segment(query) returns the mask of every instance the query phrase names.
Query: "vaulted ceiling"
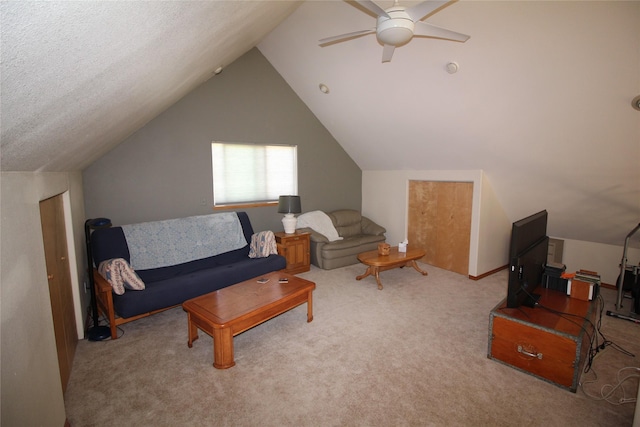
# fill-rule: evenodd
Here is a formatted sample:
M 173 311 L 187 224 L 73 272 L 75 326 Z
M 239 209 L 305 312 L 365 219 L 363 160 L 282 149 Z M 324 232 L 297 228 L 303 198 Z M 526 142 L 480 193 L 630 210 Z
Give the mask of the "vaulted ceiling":
M 462 1 L 445 6 L 424 20 L 472 36 L 466 43 L 418 37 L 396 50 L 390 63 L 381 63 L 382 47 L 372 34 L 323 47 L 317 45 L 320 38 L 375 27 L 375 18 L 354 2 L 334 1 L 86 2 L 0 2 L 1 70 L 0 117 L 1 167 L 3 171 L 63 171 L 83 169 L 186 94 L 253 47 L 257 47 L 363 170 L 483 170 L 508 215 L 514 220 L 543 208 L 550 210 L 550 234 L 566 238 L 619 245 L 640 219 L 640 112 L 631 108 L 631 100 L 640 93 L 640 2 L 612 1 Z M 454 61 L 460 69 L 451 75 L 445 67 Z M 378 1 L 383 8 L 391 6 L 391 1 Z M 319 84 L 327 85 L 328 93 L 320 92 Z
M 300 2 L 244 1 L 51 1 L 1 1 L 0 5 L 1 67 L 1 170 L 24 171 L 62 171 L 83 169 L 199 85 L 213 76 L 218 67 L 229 64 L 252 48 L 298 6 Z

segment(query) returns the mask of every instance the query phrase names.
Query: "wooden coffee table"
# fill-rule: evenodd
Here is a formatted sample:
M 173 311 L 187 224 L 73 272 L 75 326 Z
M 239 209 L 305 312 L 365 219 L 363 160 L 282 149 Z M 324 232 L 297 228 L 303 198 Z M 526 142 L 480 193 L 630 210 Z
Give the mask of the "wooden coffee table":
M 198 327 L 213 337 L 214 367 L 220 369 L 230 368 L 235 365 L 234 358 L 233 337 L 253 327 L 306 302 L 307 306 L 307 322 L 313 321 L 312 306 L 312 293 L 315 288 L 315 283 L 283 272 L 273 272 L 186 301 L 182 304 L 188 318 L 188 345 L 191 349 L 193 343 L 198 337 Z M 280 278 L 288 278 L 288 283 L 279 283 Z M 257 281 L 262 278 L 269 279 L 265 284 Z
M 356 276 L 356 280 L 360 280 L 370 275 L 374 275 L 376 279 L 379 291 L 383 289 L 380 279 L 379 272 L 395 268 L 401 268 L 407 266 L 411 266 L 425 277 L 428 273 L 419 268 L 415 261 L 425 256 L 425 251 L 408 247 L 406 252 L 399 252 L 397 246 L 391 247 L 388 255 L 380 255 L 377 250 L 374 250 L 358 254 L 358 260 L 369 267 L 363 275 Z

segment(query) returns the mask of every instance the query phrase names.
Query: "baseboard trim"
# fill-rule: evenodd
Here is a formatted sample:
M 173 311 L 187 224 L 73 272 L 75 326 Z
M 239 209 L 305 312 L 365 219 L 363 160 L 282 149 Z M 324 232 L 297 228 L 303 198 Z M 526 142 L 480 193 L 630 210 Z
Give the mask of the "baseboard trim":
M 472 280 L 476 281 L 489 276 L 509 267 L 508 265 L 504 265 L 495 269 L 477 276 L 468 275 L 468 278 Z M 611 289 L 616 290 L 618 286 L 610 284 L 602 282 L 601 282 L 600 286 L 603 288 Z
M 476 281 L 489 276 L 497 272 L 508 268 L 508 265 L 504 265 L 488 272 L 482 274 L 478 276 L 474 276 L 470 275 L 467 277 L 472 280 L 476 280 Z

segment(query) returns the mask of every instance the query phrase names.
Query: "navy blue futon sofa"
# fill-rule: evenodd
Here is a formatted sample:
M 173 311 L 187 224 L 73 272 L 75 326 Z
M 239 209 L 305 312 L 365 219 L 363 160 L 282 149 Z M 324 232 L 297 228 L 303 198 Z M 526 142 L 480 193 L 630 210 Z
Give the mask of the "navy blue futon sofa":
M 135 272 L 144 283 L 144 290 L 126 290 L 121 296 L 114 293 L 111 284 L 95 269 L 94 276 L 96 287 L 96 297 L 99 309 L 109 320 L 112 340 L 117 338 L 117 326 L 179 305 L 189 299 L 274 271 L 283 270 L 286 266 L 285 257 L 275 254 L 260 258 L 250 258 L 249 254 L 251 239 L 254 232 L 248 216 L 245 212 L 236 212 L 242 231 L 237 231 L 237 241 L 245 246 L 230 251 L 173 265 L 166 265 L 145 269 L 135 269 Z M 132 252 L 146 252 L 146 248 L 132 248 L 125 235 L 128 226 L 96 229 L 91 236 L 91 245 L 94 264 L 97 268 L 103 261 L 122 258 L 131 264 Z M 159 232 L 153 238 L 155 250 L 166 244 L 170 252 L 176 245 L 174 236 Z M 216 214 L 191 218 L 213 218 Z M 156 222 L 141 224 L 153 226 Z M 202 230 L 203 235 L 209 230 Z M 181 219 L 175 221 L 180 225 Z

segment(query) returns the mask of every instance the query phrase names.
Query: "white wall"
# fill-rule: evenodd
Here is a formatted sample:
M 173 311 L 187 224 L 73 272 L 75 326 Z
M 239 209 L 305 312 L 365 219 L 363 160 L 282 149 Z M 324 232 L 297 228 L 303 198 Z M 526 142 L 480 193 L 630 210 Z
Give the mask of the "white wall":
M 566 239 L 564 240 L 563 257 L 563 262 L 567 267 L 567 271 L 575 271 L 580 269 L 584 269 L 598 272 L 603 283 L 615 285 L 620 271 L 620 264 L 622 259 L 624 242 L 619 246 L 595 243 Z M 640 250 L 636 248 L 629 248 L 627 252 L 627 264 L 640 265 Z M 640 238 L 640 233 L 637 233 L 634 240 L 638 241 Z
M 478 196 L 480 205 L 479 214 L 479 232 L 477 252 L 477 274 L 471 274 L 477 276 L 492 271 L 507 264 L 511 228 L 510 227 L 511 220 L 507 216 L 497 198 L 493 188 L 486 174 L 481 175 L 481 191 Z
M 508 218 L 497 199 L 487 175 L 480 171 L 399 171 L 363 171 L 363 214 L 387 228 L 387 243 L 396 244 L 406 238 L 407 228 L 408 180 L 451 181 L 474 182 L 469 269 L 469 275 L 478 276 L 508 264 L 508 254 L 511 224 L 521 218 Z M 601 276 L 603 283 L 615 284 L 620 270 L 624 241 L 618 246 L 567 239 L 560 236 L 550 236 L 564 241 L 563 262 L 567 267 L 567 271 L 585 269 L 598 272 Z M 628 263 L 638 265 L 640 261 L 640 250 L 629 247 L 627 257 Z M 630 239 L 637 244 L 640 239 L 640 232 Z M 555 221 L 550 213 L 549 222 Z M 549 208 L 540 205 L 539 210 Z
M 82 183 L 80 173 L 41 173 L 3 172 L 0 176 L 0 187 L 2 196 L 1 211 L 1 266 L 0 289 L 2 297 L 0 301 L 1 355 L 1 388 L 2 408 L 0 424 L 9 426 L 18 425 L 48 425 L 63 426 L 66 418 L 54 334 L 40 217 L 39 201 L 64 193 L 65 210 L 70 210 L 74 241 L 68 242 L 71 259 L 84 261 L 84 255 L 80 252 L 83 230 Z M 82 279 L 79 275 L 83 268 L 72 264 L 71 270 L 74 286 L 81 286 Z M 74 288 L 74 298 L 81 298 L 80 290 Z M 82 304 L 76 301 L 76 316 Z
M 397 49 L 391 63 L 380 63 L 381 48 L 372 35 L 322 48 L 317 47 L 317 39 L 351 28 L 360 28 L 354 22 L 367 22 L 371 17 L 344 1 L 307 1 L 259 44 L 263 53 L 363 170 L 482 170 L 491 180 L 492 187 L 508 218 L 523 218 L 543 205 L 551 216 L 549 234 L 561 234 L 572 239 L 617 245 L 640 218 L 640 113 L 631 107 L 631 100 L 640 93 L 640 1 L 460 1 L 428 18 L 429 22 L 472 35 L 466 43 L 416 39 Z M 450 60 L 459 63 L 460 71 L 449 75 L 444 67 Z M 332 91 L 325 95 L 317 89 L 320 82 L 327 84 Z M 582 215 L 574 215 L 578 205 Z
M 408 199 L 408 184 L 410 180 L 470 182 L 474 185 L 472 208 L 471 237 L 469 255 L 469 275 L 478 276 L 507 264 L 508 245 L 511 224 L 497 200 L 486 175 L 481 170 L 463 171 L 399 171 L 363 171 L 363 198 L 362 208 L 363 214 L 386 228 L 387 242 L 394 245 L 407 237 Z

